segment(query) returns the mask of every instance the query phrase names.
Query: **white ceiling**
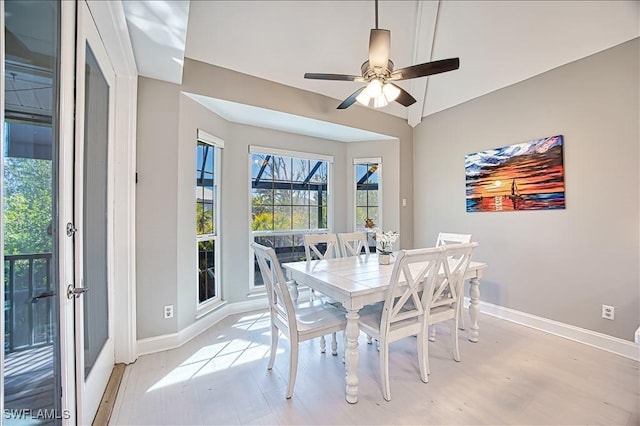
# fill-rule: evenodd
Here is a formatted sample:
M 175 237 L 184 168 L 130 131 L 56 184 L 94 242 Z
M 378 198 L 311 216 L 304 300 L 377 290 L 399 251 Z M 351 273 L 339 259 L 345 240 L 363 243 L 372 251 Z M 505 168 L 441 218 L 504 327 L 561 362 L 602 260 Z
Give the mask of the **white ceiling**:
M 461 65 L 459 70 L 429 77 L 406 81 L 402 84 L 419 102 L 407 109 L 395 103 L 382 111 L 407 119 L 412 126 L 424 117 L 640 36 L 640 1 L 402 1 L 380 0 L 379 5 L 379 28 L 391 29 L 391 56 L 396 69 L 431 60 L 459 57 Z M 360 65 L 367 57 L 369 30 L 374 27 L 374 1 L 150 1 L 124 1 L 131 37 L 140 74 L 177 83 L 181 82 L 181 67 L 165 66 L 171 62 L 179 64 L 183 56 L 335 98 L 336 106 L 359 87 L 359 83 L 349 82 L 305 80 L 304 72 L 359 74 Z

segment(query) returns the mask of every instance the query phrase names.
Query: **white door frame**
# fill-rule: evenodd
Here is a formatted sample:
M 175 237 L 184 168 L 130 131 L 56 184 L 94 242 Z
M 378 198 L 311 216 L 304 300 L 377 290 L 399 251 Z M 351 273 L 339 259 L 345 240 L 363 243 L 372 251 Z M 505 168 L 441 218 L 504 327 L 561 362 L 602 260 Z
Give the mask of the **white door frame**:
M 121 2 L 107 2 L 100 0 L 89 0 L 87 3 L 116 75 L 115 92 L 115 120 L 113 162 L 115 169 L 115 176 L 112 182 L 114 207 L 112 243 L 115 253 L 113 261 L 114 299 L 118 301 L 115 308 L 115 363 L 132 363 L 137 359 L 135 261 L 135 207 L 137 88 L 138 74 L 124 13 Z
M 113 155 L 111 159 L 116 171 L 112 184 L 113 213 L 111 246 L 114 253 L 112 261 L 113 299 L 119 302 L 115 304 L 114 325 L 115 363 L 133 363 L 137 357 L 136 320 L 135 251 L 135 192 L 137 85 L 137 71 L 121 2 L 87 1 L 88 6 L 115 72 L 115 121 Z M 68 222 L 74 222 L 73 198 L 68 195 L 73 193 L 74 110 L 75 106 L 74 89 L 76 45 L 76 2 L 62 2 L 61 46 L 60 157 L 59 187 L 60 197 L 58 224 L 60 230 L 64 230 Z M 61 358 L 62 362 L 61 370 L 63 391 L 61 408 L 71 413 L 71 417 L 63 420 L 63 424 L 74 425 L 76 420 L 75 361 L 73 340 L 74 320 L 73 301 L 63 297 L 60 301 Z M 66 286 L 74 282 L 73 240 L 62 236 L 59 241 L 60 265 L 60 294 L 66 294 Z
M 85 115 L 87 94 L 90 87 L 85 85 L 86 79 L 85 71 L 90 48 L 108 87 L 107 138 L 106 203 L 107 212 L 106 235 L 106 278 L 108 310 L 107 315 L 107 338 L 92 366 L 88 376 L 86 372 L 86 313 L 88 296 L 81 294 L 75 298 L 75 310 L 76 410 L 78 423 L 87 424 L 92 423 L 115 362 L 114 324 L 115 314 L 114 284 L 113 241 L 114 188 L 113 184 L 114 174 L 115 108 L 115 74 L 88 6 L 82 2 L 77 8 L 77 34 L 76 63 L 75 146 L 74 154 L 75 164 L 74 186 L 73 191 L 74 204 L 75 250 L 75 288 L 92 287 L 95 283 L 83 281 L 90 272 L 84 269 L 87 264 L 85 247 L 89 244 L 85 230 L 86 195 L 89 188 L 85 188 L 85 177 L 92 171 L 87 169 L 86 152 L 91 141 L 86 139 L 86 131 L 89 117 Z

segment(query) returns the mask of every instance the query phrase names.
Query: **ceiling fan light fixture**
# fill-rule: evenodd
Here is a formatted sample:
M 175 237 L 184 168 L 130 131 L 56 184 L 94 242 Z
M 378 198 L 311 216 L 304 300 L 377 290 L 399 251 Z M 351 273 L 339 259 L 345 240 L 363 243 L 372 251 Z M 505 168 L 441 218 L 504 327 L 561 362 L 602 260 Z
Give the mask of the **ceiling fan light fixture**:
M 384 107 L 388 105 L 388 102 L 384 94 L 382 93 L 381 93 L 376 97 L 374 99 L 374 108 L 380 108 Z
M 371 97 L 376 98 L 382 94 L 382 89 L 383 89 L 381 81 L 377 79 L 373 79 L 368 85 L 366 89 L 365 90 L 368 94 Z
M 400 89 L 394 85 L 389 83 L 385 83 L 383 87 L 382 91 L 388 103 L 392 102 L 396 100 L 400 94 Z
M 365 89 L 356 97 L 356 101 L 361 104 L 365 106 L 368 106 L 371 98 L 368 94 L 366 89 Z

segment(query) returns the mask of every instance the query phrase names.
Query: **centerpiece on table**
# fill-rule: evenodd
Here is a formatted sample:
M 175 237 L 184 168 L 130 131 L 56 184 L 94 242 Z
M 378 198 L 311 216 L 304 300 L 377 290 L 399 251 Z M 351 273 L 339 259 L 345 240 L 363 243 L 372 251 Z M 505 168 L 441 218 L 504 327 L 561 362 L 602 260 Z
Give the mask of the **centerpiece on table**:
M 375 236 L 378 253 L 379 264 L 386 265 L 390 263 L 390 256 L 393 248 L 393 244 L 396 242 L 399 235 L 397 231 L 390 231 L 384 232 L 377 227 Z

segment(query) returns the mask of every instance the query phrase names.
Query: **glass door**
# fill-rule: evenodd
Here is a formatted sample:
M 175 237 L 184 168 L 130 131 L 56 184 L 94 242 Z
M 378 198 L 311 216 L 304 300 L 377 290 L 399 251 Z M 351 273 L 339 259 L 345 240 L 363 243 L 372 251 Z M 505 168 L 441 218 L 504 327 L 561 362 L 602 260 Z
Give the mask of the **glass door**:
M 85 1 L 78 5 L 78 42 L 76 62 L 76 129 L 74 190 L 75 262 L 75 288 L 70 288 L 71 296 L 75 298 L 77 408 L 79 423 L 83 424 L 92 422 L 114 365 L 114 345 L 113 332 L 111 263 L 112 219 L 111 149 L 113 134 L 113 102 L 114 72 Z
M 6 0 L 4 4 L 4 25 L 2 29 L 5 46 L 4 67 L 4 131 L 2 135 L 2 180 L 4 319 L 3 375 L 3 419 L 5 424 L 56 424 L 71 416 L 68 410 L 62 410 L 61 404 L 59 302 L 61 296 L 57 277 L 58 253 L 56 243 L 59 233 L 57 226 L 57 192 L 59 132 L 60 117 L 58 112 L 60 52 L 60 3 L 55 1 L 22 1 Z

